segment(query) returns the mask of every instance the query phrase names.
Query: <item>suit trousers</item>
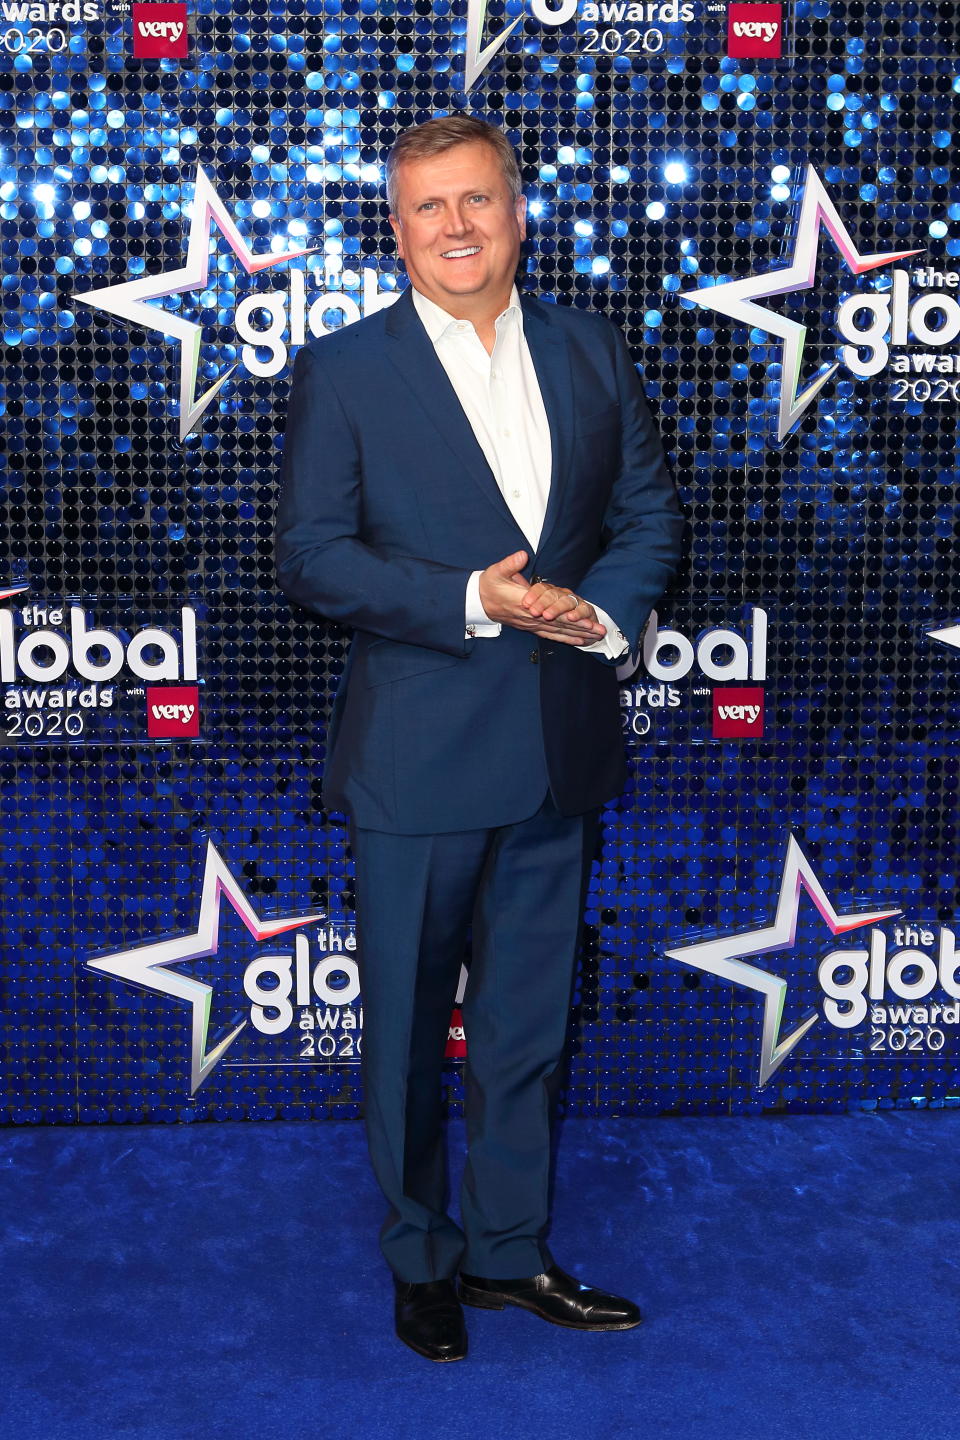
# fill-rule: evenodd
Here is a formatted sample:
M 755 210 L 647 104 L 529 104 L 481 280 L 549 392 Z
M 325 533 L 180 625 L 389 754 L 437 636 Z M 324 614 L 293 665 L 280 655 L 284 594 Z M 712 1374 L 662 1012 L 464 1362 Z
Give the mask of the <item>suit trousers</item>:
M 363 1071 L 367 1139 L 374 1171 L 390 1207 L 379 1238 L 387 1261 L 400 1279 L 421 1282 L 450 1277 L 459 1269 L 491 1278 L 522 1278 L 540 1273 L 553 1263 L 546 1242 L 550 1214 L 553 1134 L 583 909 L 598 825 L 598 811 L 573 817 L 561 816 L 549 795 L 536 815 L 504 827 L 430 835 L 402 835 L 352 827 L 351 839 L 356 868 L 358 953 L 364 1012 Z M 468 1151 L 461 1192 L 461 1225 L 447 1213 L 447 1174 L 442 1122 L 441 1080 L 448 1030 L 471 925 L 472 947 L 463 1011 L 466 1039 L 465 1086 Z

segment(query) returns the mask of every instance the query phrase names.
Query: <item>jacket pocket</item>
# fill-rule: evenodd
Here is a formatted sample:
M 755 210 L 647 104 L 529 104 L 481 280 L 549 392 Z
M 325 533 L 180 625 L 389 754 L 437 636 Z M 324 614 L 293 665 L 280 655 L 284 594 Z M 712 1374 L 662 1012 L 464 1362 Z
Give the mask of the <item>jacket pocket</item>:
M 584 415 L 575 415 L 575 432 L 578 437 L 586 434 L 595 435 L 597 431 L 608 431 L 614 434 L 619 434 L 621 419 L 620 405 L 615 405 Z
M 464 662 L 466 658 L 425 647 L 386 640 L 376 642 L 368 648 L 364 657 L 365 683 L 368 688 L 430 672 Z

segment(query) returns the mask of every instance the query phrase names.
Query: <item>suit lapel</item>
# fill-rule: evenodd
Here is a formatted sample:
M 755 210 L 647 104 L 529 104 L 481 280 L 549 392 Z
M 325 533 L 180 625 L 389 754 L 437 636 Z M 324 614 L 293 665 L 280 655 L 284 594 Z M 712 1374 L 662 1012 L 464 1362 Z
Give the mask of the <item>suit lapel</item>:
M 543 549 L 562 507 L 564 495 L 569 479 L 569 461 L 571 450 L 569 442 L 570 420 L 573 414 L 574 396 L 569 350 L 564 332 L 549 316 L 550 307 L 524 296 L 522 303 L 524 319 L 524 332 L 540 387 L 551 436 L 551 480 L 547 507 L 537 553 Z
M 408 289 L 388 311 L 386 317 L 386 330 L 391 339 L 389 357 L 403 382 L 417 400 L 432 424 L 459 460 L 466 475 L 477 484 L 501 516 L 517 526 L 456 394 L 412 303 L 412 292 Z

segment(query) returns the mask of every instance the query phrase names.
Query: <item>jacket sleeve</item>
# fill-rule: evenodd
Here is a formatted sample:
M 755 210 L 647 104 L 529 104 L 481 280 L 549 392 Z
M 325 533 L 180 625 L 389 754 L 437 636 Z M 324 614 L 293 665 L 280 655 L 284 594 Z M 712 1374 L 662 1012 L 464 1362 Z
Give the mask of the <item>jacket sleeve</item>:
M 684 520 L 660 442 L 623 334 L 613 326 L 616 378 L 622 423 L 622 459 L 604 520 L 604 551 L 578 583 L 578 591 L 613 616 L 633 650 L 638 644 L 650 612 L 662 594 L 681 557 Z
M 464 608 L 469 569 L 445 566 L 417 556 L 383 552 L 363 540 L 363 494 L 361 445 L 333 385 L 324 377 L 321 363 L 306 346 L 296 355 L 288 410 L 276 527 L 276 561 L 279 585 L 290 599 L 326 618 L 391 639 L 463 656 L 474 643 L 465 637 Z

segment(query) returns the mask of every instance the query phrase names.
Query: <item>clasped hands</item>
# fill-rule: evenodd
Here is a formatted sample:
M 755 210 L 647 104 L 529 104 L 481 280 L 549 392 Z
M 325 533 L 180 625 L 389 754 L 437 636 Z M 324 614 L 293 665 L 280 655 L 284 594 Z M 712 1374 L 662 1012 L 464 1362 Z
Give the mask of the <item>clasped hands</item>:
M 605 636 L 606 628 L 598 619 L 594 607 L 567 589 L 542 580 L 531 585 L 520 573 L 528 561 L 527 551 L 519 551 L 494 563 L 481 573 L 479 583 L 480 601 L 489 620 L 538 635 L 543 638 L 577 646 L 591 645 Z

